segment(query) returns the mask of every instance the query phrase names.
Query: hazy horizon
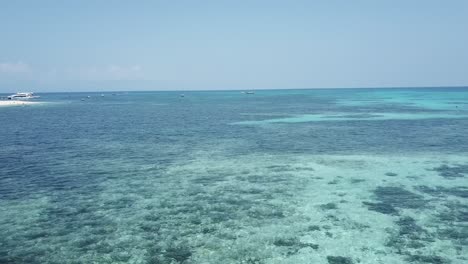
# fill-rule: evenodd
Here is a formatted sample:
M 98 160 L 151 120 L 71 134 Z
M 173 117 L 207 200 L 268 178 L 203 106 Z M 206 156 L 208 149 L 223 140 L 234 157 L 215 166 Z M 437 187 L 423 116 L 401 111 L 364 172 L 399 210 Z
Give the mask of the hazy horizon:
M 77 3 L 54 1 L 19 1 L 3 3 L 0 13 L 0 35 L 4 41 L 0 42 L 0 94 L 25 90 L 49 92 L 73 91 L 198 90 L 289 89 L 392 87 L 448 87 L 468 85 L 468 36 L 466 32 L 468 21 L 468 2 L 459 0 L 447 2 L 435 1 L 385 1 L 377 2 L 364 0 L 350 3 L 338 1 L 297 1 L 293 3 L 277 1 L 253 1 L 238 3 L 223 1 L 183 2 L 143 1 L 133 4 L 117 1 L 81 1 Z
M 372 90 L 379 89 L 383 90 L 414 89 L 467 89 L 468 86 L 416 86 L 408 87 L 400 86 L 398 87 L 334 87 L 322 88 L 318 87 L 312 88 L 240 88 L 224 89 L 220 88 L 206 89 L 182 89 L 184 88 L 176 89 L 132 89 L 134 90 L 118 89 L 113 90 L 109 89 L 81 89 L 73 90 L 75 89 L 63 90 L 51 90 L 47 91 L 26 89 L 21 90 L 1 91 L 0 94 L 4 95 L 19 92 L 34 92 L 35 94 L 46 93 L 91 93 L 132 92 L 209 92 L 211 91 L 216 92 L 231 91 L 235 92 L 240 91 L 272 91 L 279 90 L 277 91 L 288 90 L 367 90 Z

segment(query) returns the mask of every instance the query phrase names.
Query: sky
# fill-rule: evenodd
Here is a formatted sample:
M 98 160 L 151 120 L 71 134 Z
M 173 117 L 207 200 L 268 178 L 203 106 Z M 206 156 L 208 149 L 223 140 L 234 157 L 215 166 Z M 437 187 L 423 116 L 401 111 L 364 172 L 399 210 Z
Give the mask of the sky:
M 122 1 L 89 0 L 73 1 L 0 0 L 0 92 L 36 91 L 175 90 L 209 89 L 341 88 L 362 87 L 468 86 L 468 0 L 347 0 L 299 1 L 251 0 L 226 1 L 222 0 Z

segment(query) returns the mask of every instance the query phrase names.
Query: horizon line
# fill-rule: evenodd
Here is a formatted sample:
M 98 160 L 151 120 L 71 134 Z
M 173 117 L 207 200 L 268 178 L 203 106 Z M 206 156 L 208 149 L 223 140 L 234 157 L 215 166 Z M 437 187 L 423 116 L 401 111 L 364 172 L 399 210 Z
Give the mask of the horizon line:
M 446 88 L 458 88 L 456 89 L 464 88 L 468 88 L 468 85 L 463 85 L 459 86 L 391 86 L 371 87 L 373 86 L 365 87 L 335 87 L 321 88 L 317 87 L 313 88 L 236 88 L 224 89 L 220 88 L 210 89 L 174 89 L 134 90 L 95 90 L 73 91 L 38 91 L 33 93 L 84 93 L 88 92 L 95 93 L 123 92 L 201 92 L 214 91 L 218 92 L 227 91 L 255 91 L 260 90 L 264 91 L 275 90 L 324 90 L 357 89 L 423 89 Z M 0 94 L 8 94 L 13 92 L 0 92 Z

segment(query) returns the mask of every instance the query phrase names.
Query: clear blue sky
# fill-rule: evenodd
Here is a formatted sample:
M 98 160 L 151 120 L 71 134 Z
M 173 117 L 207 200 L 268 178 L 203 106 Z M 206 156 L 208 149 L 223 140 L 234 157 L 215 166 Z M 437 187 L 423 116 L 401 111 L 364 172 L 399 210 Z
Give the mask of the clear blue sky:
M 38 91 L 193 89 L 307 88 L 406 86 L 468 86 L 468 0 L 379 0 L 267 1 L 109 1 L 34 1 L 2 1 L 0 8 L 0 92 L 11 92 L 24 89 Z

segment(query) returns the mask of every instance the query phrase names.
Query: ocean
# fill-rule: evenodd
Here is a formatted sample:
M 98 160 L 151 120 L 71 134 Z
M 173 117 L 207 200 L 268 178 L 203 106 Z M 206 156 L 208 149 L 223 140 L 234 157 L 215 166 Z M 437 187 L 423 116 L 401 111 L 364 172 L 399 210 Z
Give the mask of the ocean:
M 328 264 L 390 264 L 401 263 L 468 264 L 468 88 L 258 90 L 253 94 L 229 91 L 64 93 L 42 93 L 38 104 L 0 108 L 0 263 L 165 263 Z

